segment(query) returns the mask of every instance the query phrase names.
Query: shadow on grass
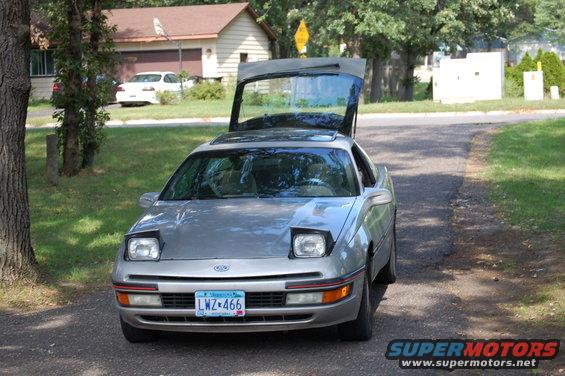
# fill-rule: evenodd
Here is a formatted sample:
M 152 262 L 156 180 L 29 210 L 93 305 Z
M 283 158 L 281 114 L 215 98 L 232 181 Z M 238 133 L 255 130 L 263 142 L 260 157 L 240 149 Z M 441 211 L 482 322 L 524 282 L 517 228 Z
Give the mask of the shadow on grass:
M 49 295 L 58 302 L 64 302 L 73 294 L 80 290 L 109 286 L 110 272 L 115 254 L 124 234 L 143 210 L 137 206 L 137 199 L 143 192 L 160 190 L 173 171 L 193 148 L 222 132 L 223 128 L 180 128 L 164 131 L 160 129 L 110 129 L 105 131 L 107 138 L 93 168 L 81 172 L 78 176 L 71 178 L 62 177 L 58 186 L 49 186 L 44 177 L 45 159 L 45 136 L 50 132 L 45 130 L 28 131 L 26 137 L 26 155 L 32 229 L 32 240 L 38 262 L 46 277 L 47 285 L 42 287 L 55 290 Z M 33 306 L 33 302 L 18 301 L 17 295 L 12 303 L 17 306 Z

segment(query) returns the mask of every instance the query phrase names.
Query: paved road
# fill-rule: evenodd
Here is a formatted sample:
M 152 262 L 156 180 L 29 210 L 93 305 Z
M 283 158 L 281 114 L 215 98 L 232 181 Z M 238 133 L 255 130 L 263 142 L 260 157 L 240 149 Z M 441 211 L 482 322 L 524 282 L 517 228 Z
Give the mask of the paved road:
M 449 276 L 442 273 L 435 265 L 452 250 L 452 232 L 448 221 L 451 213 L 449 204 L 461 184 L 470 140 L 473 134 L 490 126 L 473 124 L 415 123 L 405 121 L 395 125 L 364 118 L 358 130 L 358 139 L 376 161 L 387 164 L 392 172 L 399 201 L 398 233 L 400 278 L 397 283 L 375 293 L 372 299 L 376 302 L 374 339 L 360 344 L 336 341 L 334 329 L 281 333 L 222 335 L 170 334 L 153 344 L 133 345 L 126 342 L 121 335 L 111 292 L 107 291 L 85 297 L 75 304 L 45 312 L 22 315 L 0 315 L 0 373 L 39 374 L 123 374 L 166 375 L 177 374 L 284 375 L 288 374 L 351 375 L 399 374 L 397 363 L 383 358 L 387 343 L 394 338 L 439 338 L 460 337 L 469 324 L 452 302 L 456 298 L 443 288 Z

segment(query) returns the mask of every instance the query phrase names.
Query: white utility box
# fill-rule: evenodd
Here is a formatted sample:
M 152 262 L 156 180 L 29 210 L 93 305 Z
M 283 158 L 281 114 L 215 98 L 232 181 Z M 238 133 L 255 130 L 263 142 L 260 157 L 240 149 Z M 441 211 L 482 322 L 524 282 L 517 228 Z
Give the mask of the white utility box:
M 550 95 L 551 99 L 560 99 L 559 88 L 558 86 L 551 86 L 550 89 Z
M 524 89 L 524 100 L 544 100 L 543 77 L 543 71 L 532 71 L 523 73 Z
M 452 59 L 448 57 L 442 58 L 439 62 L 439 67 L 434 67 L 433 72 L 433 100 L 445 103 L 451 103 L 472 102 L 476 100 L 494 100 L 502 98 L 504 82 L 504 57 L 502 52 L 481 52 L 479 53 L 467 53 L 466 58 L 458 59 Z

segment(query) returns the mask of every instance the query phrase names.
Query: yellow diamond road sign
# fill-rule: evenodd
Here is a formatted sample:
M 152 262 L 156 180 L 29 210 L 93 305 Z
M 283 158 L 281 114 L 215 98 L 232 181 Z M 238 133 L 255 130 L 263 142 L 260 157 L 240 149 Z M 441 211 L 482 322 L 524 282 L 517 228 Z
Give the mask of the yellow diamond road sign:
M 308 29 L 304 20 L 301 20 L 300 24 L 294 36 L 296 47 L 299 53 L 302 51 L 308 41 L 309 37 Z

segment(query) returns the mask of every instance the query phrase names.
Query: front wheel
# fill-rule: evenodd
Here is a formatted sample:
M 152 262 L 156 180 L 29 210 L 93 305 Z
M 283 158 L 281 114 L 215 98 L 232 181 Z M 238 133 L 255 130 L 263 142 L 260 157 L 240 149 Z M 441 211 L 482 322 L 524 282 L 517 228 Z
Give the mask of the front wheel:
M 120 320 L 122 332 L 127 341 L 134 343 L 152 342 L 158 340 L 160 332 L 151 330 L 137 328 L 132 326 L 123 320 L 123 319 L 120 315 Z
M 371 285 L 369 284 L 367 274 L 364 279 L 363 286 L 362 298 L 358 314 L 355 320 L 338 325 L 338 330 L 339 336 L 342 340 L 351 341 L 366 341 L 372 338 L 373 315 L 370 298 L 370 291 Z

